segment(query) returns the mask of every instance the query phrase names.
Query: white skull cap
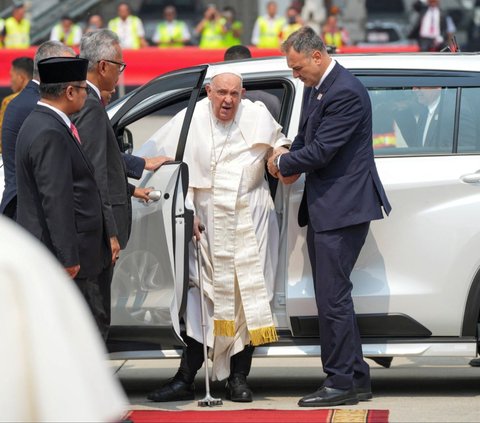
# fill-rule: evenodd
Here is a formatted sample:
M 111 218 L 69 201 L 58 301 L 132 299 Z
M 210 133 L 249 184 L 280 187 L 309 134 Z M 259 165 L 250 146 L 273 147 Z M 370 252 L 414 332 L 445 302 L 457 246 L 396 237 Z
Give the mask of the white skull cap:
M 233 68 L 229 66 L 224 66 L 214 69 L 210 75 L 210 79 L 212 80 L 217 76 L 223 74 L 231 74 L 235 75 L 240 78 L 240 79 L 243 83 L 243 78 L 241 74 Z

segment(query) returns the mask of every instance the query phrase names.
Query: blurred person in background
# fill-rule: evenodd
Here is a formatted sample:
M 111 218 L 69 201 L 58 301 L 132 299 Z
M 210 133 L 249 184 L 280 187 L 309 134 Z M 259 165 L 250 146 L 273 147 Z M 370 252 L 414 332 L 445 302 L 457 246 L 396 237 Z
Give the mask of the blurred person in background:
M 118 5 L 117 12 L 118 16 L 110 20 L 107 27 L 112 31 L 117 34 L 120 40 L 121 46 L 124 49 L 137 49 L 149 46 L 148 45 L 145 39 L 145 32 L 141 19 L 131 14 L 131 9 L 129 3 L 123 2 Z
M 42 244 L 19 226 L 0 215 L 0 272 L 1 276 L 0 291 L 0 336 L 2 340 L 0 359 L 4 366 L 0 380 L 0 407 L 2 411 L 2 421 L 15 422 L 109 422 L 120 421 L 125 412 L 128 402 L 118 381 L 113 375 L 106 360 L 107 354 L 90 313 L 82 297 L 63 269 Z M 24 262 L 28 257 L 28 265 Z
M 2 18 L 0 18 L 0 48 L 4 47 L 3 46 L 3 32 L 5 25 L 5 20 Z
M 211 49 L 215 49 L 224 48 L 224 20 L 215 5 L 210 4 L 206 7 L 203 18 L 195 28 L 195 34 L 200 37 L 199 46 L 200 48 Z
M 224 19 L 224 32 L 223 39 L 224 47 L 228 48 L 232 46 L 243 44 L 241 42 L 241 38 L 243 31 L 243 23 L 236 19 L 236 13 L 234 7 L 226 6 L 222 11 L 222 15 Z
M 26 9 L 24 3 L 15 3 L 13 9 L 12 14 L 13 15 L 6 19 L 3 30 L 0 36 L 0 42 L 5 48 L 14 49 L 21 49 L 30 47 L 30 29 L 31 25 L 29 20 L 25 18 Z
M 66 15 L 62 17 L 60 22 L 55 25 L 52 29 L 50 36 L 50 40 L 59 41 L 68 46 L 73 48 L 77 48 L 79 46 L 82 35 L 82 30 L 80 26 L 74 23 L 73 19 L 70 16 Z
M 440 9 L 440 0 L 427 0 L 427 3 L 419 0 L 413 6 L 419 15 L 408 38 L 417 40 L 419 47 L 421 51 L 440 51 L 451 39 L 456 29 L 452 19 Z
M 333 46 L 337 48 L 350 44 L 350 41 L 348 33 L 346 30 L 338 25 L 337 14 L 330 14 L 328 17 L 326 22 L 322 29 L 322 38 L 324 42 L 328 46 Z
M 176 8 L 171 5 L 165 7 L 163 13 L 164 21 L 159 23 L 151 40 L 159 47 L 165 48 L 166 47 L 182 47 L 190 42 L 191 36 L 189 29 L 185 22 L 180 20 L 176 19 L 177 15 Z
M 13 93 L 5 97 L 2 101 L 0 108 L 0 154 L 2 151 L 2 147 L 1 136 L 3 120 L 6 109 L 8 105 L 25 87 L 33 77 L 33 60 L 28 57 L 20 57 L 13 60 L 10 69 L 10 80 L 11 88 Z
M 472 18 L 468 27 L 467 34 L 468 40 L 464 50 L 469 51 L 480 51 L 480 0 L 476 0 L 476 2 L 473 10 L 473 14 Z M 479 364 L 480 366 L 480 359 Z
M 285 26 L 285 18 L 277 15 L 278 7 L 276 1 L 269 1 L 267 4 L 267 14 L 263 16 L 259 16 L 255 22 L 252 34 L 252 44 L 259 48 L 269 48 L 271 49 L 280 48 L 283 27 Z
M 103 17 L 99 14 L 93 14 L 89 16 L 85 30 L 85 32 L 87 32 L 99 29 L 104 28 L 104 22 Z
M 291 6 L 286 10 L 286 23 L 282 29 L 281 40 L 284 41 L 294 32 L 301 28 L 303 25 L 303 21 L 298 11 L 295 7 Z
M 21 126 L 28 115 L 32 112 L 40 98 L 39 85 L 38 62 L 43 59 L 54 56 L 74 56 L 75 52 L 69 47 L 57 41 L 46 41 L 39 46 L 34 57 L 34 62 L 33 77 L 22 91 L 10 103 L 7 107 L 5 113 L 2 128 L 2 137 L 3 151 L 2 155 L 4 167 L 5 187 L 0 205 L 0 213 L 5 215 L 15 220 L 16 218 L 17 195 L 16 176 L 15 157 L 16 141 Z

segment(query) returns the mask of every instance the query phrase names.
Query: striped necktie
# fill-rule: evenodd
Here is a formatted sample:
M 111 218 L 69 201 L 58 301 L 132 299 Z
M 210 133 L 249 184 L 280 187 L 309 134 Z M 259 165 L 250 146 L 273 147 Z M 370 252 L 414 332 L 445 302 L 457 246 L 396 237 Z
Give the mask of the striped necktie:
M 80 145 L 81 143 L 81 142 L 78 131 L 76 127 L 73 123 L 74 122 L 70 122 L 70 128 L 72 132 L 73 135 L 78 142 Z

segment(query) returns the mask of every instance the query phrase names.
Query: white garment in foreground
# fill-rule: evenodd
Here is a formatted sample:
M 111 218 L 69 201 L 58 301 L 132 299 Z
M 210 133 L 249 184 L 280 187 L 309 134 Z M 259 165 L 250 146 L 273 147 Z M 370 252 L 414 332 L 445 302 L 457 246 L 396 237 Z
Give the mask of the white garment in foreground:
M 2 366 L 0 382 L 0 421 L 19 422 L 118 422 L 125 412 L 128 402 L 119 383 L 108 366 L 104 345 L 87 305 L 75 285 L 43 245 L 18 226 L 0 216 L 0 362 Z
M 197 103 L 190 128 L 184 159 L 188 165 L 190 175 L 188 200 L 206 229 L 201 241 L 203 261 L 202 273 L 205 290 L 208 297 L 206 304 L 208 310 L 207 329 L 207 344 L 213 348 L 213 379 L 224 379 L 230 375 L 230 357 L 239 352 L 250 342 L 250 334 L 258 328 L 253 324 L 260 322 L 273 325 L 270 308 L 277 263 L 279 237 L 277 219 L 265 175 L 265 156 L 270 148 L 288 144 L 281 132 L 281 127 L 277 124 L 263 104 L 242 99 L 233 124 L 223 124 L 212 117 L 208 98 Z M 178 139 L 185 112 L 180 112 L 172 120 L 153 135 L 138 154 L 149 156 L 161 154 L 174 155 L 170 145 Z M 200 308 L 198 290 L 198 279 L 195 252 L 190 248 L 190 280 L 193 287 L 189 290 L 186 315 L 187 334 L 198 341 L 203 342 L 200 321 Z M 235 322 L 235 336 L 213 336 L 214 315 L 229 315 Z M 225 301 L 226 293 L 235 291 L 235 298 Z M 255 321 L 247 327 L 248 316 L 253 314 Z M 266 288 L 262 291 L 257 288 L 261 285 Z

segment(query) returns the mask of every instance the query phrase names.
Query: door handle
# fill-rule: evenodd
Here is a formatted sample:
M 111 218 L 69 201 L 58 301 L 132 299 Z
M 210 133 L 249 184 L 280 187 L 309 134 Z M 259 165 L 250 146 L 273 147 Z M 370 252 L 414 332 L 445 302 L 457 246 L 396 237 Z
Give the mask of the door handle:
M 161 191 L 157 190 L 152 190 L 154 191 L 149 192 L 148 196 L 151 201 L 158 201 L 162 198 L 162 194 Z
M 475 172 L 470 174 L 462 175 L 460 179 L 464 182 L 467 183 L 480 183 L 480 174 L 479 172 Z

